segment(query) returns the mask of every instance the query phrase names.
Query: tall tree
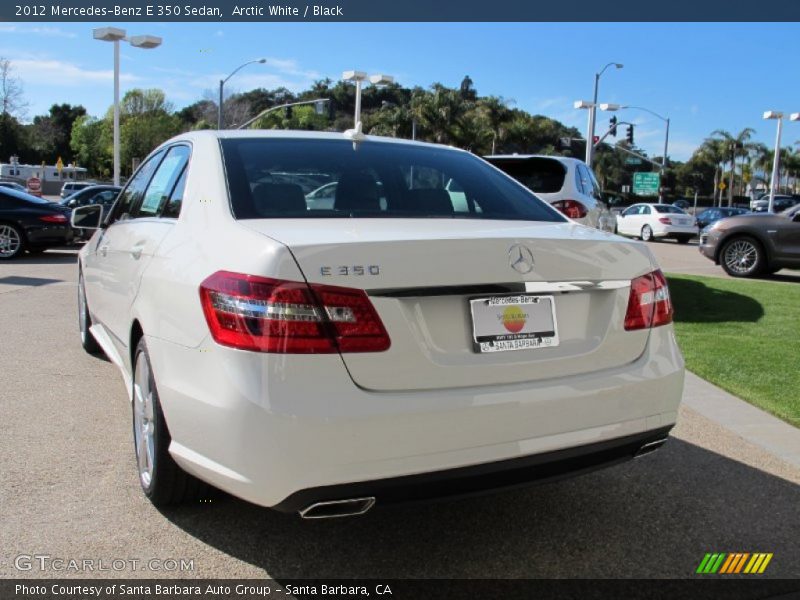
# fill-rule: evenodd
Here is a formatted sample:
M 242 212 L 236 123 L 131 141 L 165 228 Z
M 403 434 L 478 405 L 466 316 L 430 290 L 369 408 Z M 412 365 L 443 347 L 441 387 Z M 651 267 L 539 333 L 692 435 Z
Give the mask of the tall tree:
M 727 153 L 726 158 L 730 165 L 730 172 L 728 188 L 728 206 L 732 205 L 734 191 L 736 164 L 736 158 L 742 156 L 747 156 L 750 149 L 750 140 L 755 131 L 754 129 L 747 127 L 740 131 L 738 134 L 734 135 L 724 130 L 716 130 L 712 132 L 712 138 L 716 139 L 720 144 L 720 148 L 723 154 Z
M 13 66 L 9 60 L 0 56 L 0 114 L 24 118 L 28 105 L 24 97 L 23 87 L 20 79 L 13 74 Z

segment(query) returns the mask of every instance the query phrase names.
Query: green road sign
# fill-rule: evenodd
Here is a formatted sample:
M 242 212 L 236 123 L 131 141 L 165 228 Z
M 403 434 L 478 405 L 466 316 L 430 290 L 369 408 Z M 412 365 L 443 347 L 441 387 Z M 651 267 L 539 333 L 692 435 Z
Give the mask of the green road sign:
M 625 160 L 625 164 L 632 165 L 638 165 L 642 164 L 642 160 L 636 157 L 627 157 Z
M 659 192 L 660 182 L 660 174 L 652 172 L 639 172 L 634 173 L 633 182 L 633 194 L 641 196 L 657 196 Z

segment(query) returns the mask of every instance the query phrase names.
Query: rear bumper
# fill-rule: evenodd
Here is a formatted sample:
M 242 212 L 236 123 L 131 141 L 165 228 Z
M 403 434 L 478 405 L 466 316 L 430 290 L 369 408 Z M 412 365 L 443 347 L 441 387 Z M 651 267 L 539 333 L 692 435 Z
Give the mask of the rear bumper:
M 548 478 L 552 468 L 541 466 L 535 457 L 576 448 L 581 455 L 609 441 L 638 436 L 644 439 L 674 426 L 683 387 L 684 368 L 671 325 L 653 329 L 643 354 L 631 364 L 581 375 L 508 385 L 493 385 L 410 392 L 371 392 L 354 386 L 338 355 L 272 355 L 243 352 L 206 342 L 198 348 L 185 348 L 157 338 L 145 337 L 172 441 L 170 452 L 182 468 L 215 486 L 256 504 L 290 510 L 313 494 L 326 493 L 338 486 L 365 486 L 370 482 L 426 475 L 425 492 L 412 492 L 420 497 L 442 494 L 427 486 L 427 475 L 465 492 L 488 486 L 484 483 L 454 483 L 462 474 L 449 471 L 527 458 L 519 469 L 513 462 L 489 470 L 503 473 L 498 486 L 516 485 L 517 481 Z M 627 448 L 619 455 L 586 460 L 586 467 L 631 457 L 632 449 Z M 565 472 L 579 472 L 584 466 L 572 462 L 558 465 Z M 392 483 L 386 497 L 401 497 L 411 492 L 396 492 Z
M 662 226 L 653 228 L 653 233 L 654 237 L 675 238 L 691 236 L 697 236 L 699 232 L 698 228 L 694 226 L 690 227 L 663 225 Z
M 315 503 L 356 498 L 374 498 L 377 505 L 425 501 L 434 499 L 455 498 L 517 488 L 583 474 L 627 461 L 635 457 L 644 446 L 665 441 L 672 426 L 601 442 L 540 454 L 478 465 L 414 475 L 306 489 L 294 493 L 272 508 L 285 513 L 299 512 Z

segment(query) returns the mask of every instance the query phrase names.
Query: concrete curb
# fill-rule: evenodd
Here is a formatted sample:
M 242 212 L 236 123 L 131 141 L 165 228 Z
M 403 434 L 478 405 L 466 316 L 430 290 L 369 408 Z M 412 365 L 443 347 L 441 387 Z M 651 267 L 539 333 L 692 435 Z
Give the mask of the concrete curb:
M 683 399 L 685 405 L 750 442 L 765 449 L 775 456 L 796 467 L 800 467 L 800 430 L 761 410 L 691 373 L 686 371 Z

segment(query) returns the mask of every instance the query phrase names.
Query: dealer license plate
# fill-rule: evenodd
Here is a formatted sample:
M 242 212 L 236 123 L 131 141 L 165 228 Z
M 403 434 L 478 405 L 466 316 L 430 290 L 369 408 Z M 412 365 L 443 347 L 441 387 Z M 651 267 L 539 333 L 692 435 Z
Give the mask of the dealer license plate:
M 470 300 L 473 328 L 473 339 L 476 352 L 496 352 L 554 347 L 559 344 L 553 296 L 531 295 L 519 295 L 515 296 L 501 296 Z

